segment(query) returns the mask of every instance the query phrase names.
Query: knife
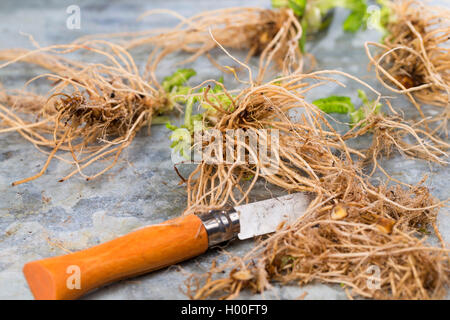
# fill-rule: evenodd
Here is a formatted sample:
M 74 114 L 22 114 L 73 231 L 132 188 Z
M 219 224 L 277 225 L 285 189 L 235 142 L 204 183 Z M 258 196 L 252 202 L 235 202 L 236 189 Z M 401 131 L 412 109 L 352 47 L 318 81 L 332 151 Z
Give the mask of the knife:
M 276 198 L 252 203 L 235 207 L 229 210 L 213 210 L 206 213 L 197 215 L 191 214 L 173 219 L 160 224 L 142 227 L 126 235 L 105 243 L 80 251 L 65 255 L 35 261 L 25 264 L 23 272 L 33 295 L 35 299 L 44 300 L 57 300 L 76 299 L 93 290 L 112 282 L 146 273 L 180 262 L 204 253 L 207 249 L 220 243 L 237 237 L 242 240 L 272 232 L 282 223 L 292 224 L 305 212 L 310 201 L 307 195 L 302 193 L 296 193 Z

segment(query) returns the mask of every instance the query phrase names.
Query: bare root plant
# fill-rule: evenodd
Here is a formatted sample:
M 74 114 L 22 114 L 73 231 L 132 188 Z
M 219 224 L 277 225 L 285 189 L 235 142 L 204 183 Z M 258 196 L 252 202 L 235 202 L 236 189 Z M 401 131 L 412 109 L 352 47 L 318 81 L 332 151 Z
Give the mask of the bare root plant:
M 383 85 L 392 91 L 407 95 L 423 117 L 422 109 L 417 100 L 423 103 L 443 107 L 442 115 L 431 120 L 435 122 L 440 121 L 438 128 L 442 128 L 446 131 L 447 121 L 450 116 L 450 54 L 449 50 L 450 28 L 450 11 L 444 8 L 430 6 L 416 0 L 388 1 L 389 8 L 392 12 L 393 17 L 386 27 L 388 34 L 384 39 L 383 43 L 367 42 L 365 45 L 367 54 L 371 62 L 375 67 L 377 77 Z M 380 50 L 375 57 L 370 50 L 371 45 Z
M 6 105 L 0 105 L 0 118 L 4 127 L 0 132 L 16 131 L 41 151 L 48 154 L 48 159 L 40 172 L 27 178 L 13 183 L 15 185 L 33 180 L 44 174 L 54 156 L 74 166 L 74 170 L 59 181 L 63 181 L 78 173 L 88 180 L 98 177 L 110 169 L 116 164 L 120 154 L 132 141 L 138 131 L 143 127 L 151 124 L 153 116 L 172 108 L 173 104 L 157 82 L 152 84 L 143 80 L 132 57 L 124 48 L 106 41 L 89 41 L 78 45 L 61 45 L 29 51 L 17 50 L 3 51 L 0 56 L 9 61 L 0 66 L 2 68 L 19 61 L 36 64 L 51 71 L 31 79 L 27 84 L 41 78 L 50 79 L 53 83 L 53 87 L 47 97 L 41 96 L 24 91 L 12 94 L 4 92 L 0 95 L 1 101 Z M 75 62 L 64 57 L 64 55 L 79 50 L 89 51 L 99 59 L 103 58 L 107 62 Z M 84 169 L 101 159 L 107 165 L 95 174 L 85 174 Z M 57 151 L 66 152 L 70 157 L 65 157 Z
M 441 238 L 435 223 L 438 210 L 443 204 L 434 198 L 422 183 L 412 186 L 373 184 L 363 170 L 370 161 L 382 169 L 376 162 L 379 157 L 389 155 L 395 149 L 409 156 L 421 158 L 443 164 L 449 145 L 398 118 L 373 115 L 343 135 L 335 131 L 324 113 L 304 99 L 310 89 L 331 81 L 341 83 L 323 74 L 344 74 L 336 71 L 323 71 L 305 75 L 293 75 L 244 89 L 234 96 L 225 90 L 222 94 L 229 97 L 226 104 L 207 88 L 203 93 L 202 104 L 207 104 L 215 111 L 203 115 L 203 127 L 216 129 L 225 135 L 228 129 L 241 129 L 245 131 L 265 132 L 258 129 L 279 129 L 279 141 L 275 159 L 280 164 L 275 174 L 263 174 L 265 168 L 255 149 L 248 142 L 243 145 L 253 162 L 209 163 L 203 160 L 187 179 L 188 205 L 185 213 L 199 212 L 229 205 L 238 205 L 248 200 L 248 196 L 259 177 L 290 192 L 308 192 L 314 196 L 308 210 L 293 226 L 282 226 L 273 234 L 260 240 L 256 247 L 243 257 L 230 255 L 228 262 L 219 265 L 215 262 L 207 273 L 190 275 L 186 283 L 186 294 L 193 299 L 216 298 L 234 298 L 245 288 L 258 293 L 270 288 L 272 282 L 305 284 L 315 281 L 342 285 L 349 297 L 426 299 L 444 297 L 449 282 L 450 268 L 447 249 L 427 245 L 423 236 L 433 230 Z M 347 141 L 367 133 L 373 134 L 373 145 L 365 151 L 348 148 Z M 373 267 L 380 270 L 379 284 L 369 285 Z M 301 109 L 302 113 L 298 120 L 292 120 L 292 111 Z M 265 133 L 258 133 L 258 138 L 270 145 L 270 140 Z M 414 142 L 405 141 L 406 136 L 411 136 Z M 391 181 L 395 181 L 384 171 Z

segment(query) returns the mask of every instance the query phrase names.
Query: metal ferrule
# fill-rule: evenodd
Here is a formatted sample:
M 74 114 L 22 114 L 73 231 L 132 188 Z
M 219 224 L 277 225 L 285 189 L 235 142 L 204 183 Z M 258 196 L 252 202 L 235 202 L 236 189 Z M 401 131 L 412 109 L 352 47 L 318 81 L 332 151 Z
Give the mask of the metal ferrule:
M 219 243 L 235 238 L 240 231 L 239 214 L 233 209 L 230 210 L 211 210 L 207 213 L 201 214 L 199 216 L 203 223 L 208 235 L 208 246 L 210 247 Z

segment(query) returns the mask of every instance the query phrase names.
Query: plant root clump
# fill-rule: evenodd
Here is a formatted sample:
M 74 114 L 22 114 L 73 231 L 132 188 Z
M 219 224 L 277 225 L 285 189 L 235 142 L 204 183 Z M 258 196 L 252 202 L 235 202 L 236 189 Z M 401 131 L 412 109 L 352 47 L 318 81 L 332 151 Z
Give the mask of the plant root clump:
M 341 83 L 323 75 L 329 73 L 344 74 L 337 71 L 324 71 L 303 75 L 293 75 L 245 89 L 232 98 L 228 105 L 208 90 L 204 90 L 202 102 L 216 111 L 203 114 L 203 128 L 213 128 L 225 134 L 227 129 L 242 129 L 247 132 L 260 129 L 279 129 L 278 149 L 274 154 L 279 166 L 275 173 L 264 174 L 264 164 L 257 159 L 253 162 L 213 163 L 202 160 L 187 180 L 188 205 L 185 213 L 199 212 L 231 205 L 237 205 L 247 201 L 249 193 L 259 177 L 290 192 L 309 192 L 313 199 L 306 213 L 292 226 L 280 225 L 276 232 L 261 239 L 255 248 L 243 257 L 230 256 L 228 261 L 220 265 L 214 263 L 209 271 L 203 274 L 193 274 L 187 279 L 186 294 L 192 299 L 217 298 L 232 299 L 245 289 L 261 292 L 270 288 L 273 282 L 303 285 L 315 281 L 341 285 L 349 297 L 362 297 L 382 299 L 431 299 L 444 297 L 449 283 L 450 268 L 447 251 L 435 223 L 437 212 L 443 204 L 433 197 L 422 182 L 414 186 L 382 183 L 374 185 L 364 171 L 367 163 L 388 155 L 395 149 L 408 155 L 442 163 L 448 146 L 398 118 L 374 114 L 343 135 L 334 130 L 325 114 L 304 99 L 310 89 L 330 82 Z M 373 135 L 373 145 L 367 150 L 354 150 L 347 145 L 347 140 L 369 132 Z M 443 249 L 426 244 L 426 235 L 434 231 L 442 243 Z M 258 152 L 246 141 L 244 145 L 250 157 Z M 268 136 L 260 132 L 258 138 L 271 143 Z M 294 121 L 294 110 L 303 110 Z M 410 135 L 414 142 L 403 141 Z
M 53 72 L 40 75 L 30 80 L 27 84 L 40 78 L 48 79 L 54 83 L 48 97 L 41 96 L 24 91 L 12 94 L 5 91 L 0 95 L 1 102 L 8 106 L 0 105 L 1 132 L 16 131 L 41 151 L 48 154 L 48 158 L 40 173 L 12 184 L 15 185 L 33 180 L 44 174 L 52 158 L 57 158 L 74 166 L 73 171 L 59 181 L 63 181 L 78 173 L 88 180 L 98 177 L 113 167 L 122 151 L 131 143 L 136 134 L 142 127 L 150 125 L 154 116 L 171 109 L 173 105 L 166 93 L 157 83 L 150 84 L 140 76 L 134 61 L 127 51 L 118 45 L 103 41 L 91 41 L 78 45 L 66 45 L 50 47 L 27 52 L 20 51 L 1 67 L 20 61 L 32 63 L 45 67 L 49 61 L 48 68 Z M 84 49 L 106 59 L 106 62 L 88 63 L 66 63 L 60 55 Z M 107 164 L 95 174 L 86 174 L 83 170 L 99 160 Z M 64 157 L 62 153 L 69 155 Z
M 324 75 L 336 71 L 319 71 L 309 74 L 297 74 L 278 79 L 258 86 L 254 86 L 244 89 L 234 96 L 225 89 L 220 95 L 227 95 L 228 99 L 222 100 L 211 90 L 205 90 L 200 104 L 208 110 L 203 116 L 203 128 L 216 130 L 226 136 L 228 130 L 233 129 L 255 134 L 259 142 L 269 147 L 273 144 L 277 145 L 270 156 L 265 157 L 253 146 L 249 142 L 241 143 L 240 147 L 245 148 L 248 158 L 244 161 L 238 157 L 238 153 L 231 153 L 231 158 L 221 162 L 208 159 L 200 162 L 187 180 L 188 198 L 187 213 L 217 209 L 228 204 L 238 205 L 248 200 L 248 195 L 260 176 L 268 182 L 291 192 L 312 192 L 325 195 L 327 189 L 322 186 L 322 181 L 326 176 L 347 173 L 351 175 L 354 171 L 353 166 L 358 166 L 359 160 L 366 164 L 372 162 L 378 167 L 377 161 L 380 157 L 389 155 L 394 149 L 414 158 L 420 158 L 442 164 L 446 163 L 448 144 L 428 134 L 423 130 L 410 126 L 398 116 L 389 118 L 375 114 L 364 120 L 364 127 L 360 123 L 344 135 L 339 134 L 319 109 L 305 100 L 305 95 L 313 88 L 332 82 L 341 83 Z M 368 132 L 373 132 L 373 145 L 367 150 L 356 150 L 349 147 L 345 141 L 360 136 Z M 277 142 L 271 141 L 270 130 L 277 130 L 279 135 Z M 272 172 L 268 169 L 272 164 L 277 166 L 276 172 Z M 292 116 L 298 113 L 300 117 L 293 122 Z M 413 137 L 413 142 L 407 142 L 406 136 Z M 223 150 L 229 148 L 224 140 Z
M 393 17 L 386 27 L 388 33 L 382 43 L 367 42 L 365 46 L 368 56 L 375 67 L 378 78 L 384 86 L 395 92 L 406 94 L 411 100 L 422 115 L 422 111 L 416 99 L 423 103 L 444 107 L 444 127 L 449 116 L 450 88 L 450 54 L 449 50 L 450 30 L 450 11 L 444 8 L 434 7 L 426 5 L 420 1 L 413 0 L 389 1 L 388 6 L 392 13 Z M 370 51 L 370 46 L 374 46 L 381 50 L 375 57 Z
M 332 199 L 323 197 L 294 225 L 281 228 L 268 238 L 261 240 L 254 249 L 243 257 L 234 256 L 220 266 L 215 263 L 206 274 L 193 274 L 187 280 L 187 294 L 191 299 L 218 298 L 228 299 L 236 297 L 242 289 L 250 289 L 254 292 L 261 292 L 271 288 L 271 283 L 292 284 L 304 285 L 309 283 L 316 282 L 341 285 L 350 299 L 357 297 L 383 299 L 435 299 L 445 297 L 449 283 L 450 269 L 448 250 L 431 246 L 425 243 L 426 235 L 434 223 L 437 212 L 436 200 L 431 197 L 427 188 L 419 185 L 406 190 L 398 186 L 390 188 L 384 186 L 374 187 L 357 177 L 343 173 L 327 179 L 329 193 L 336 194 Z M 340 219 L 333 218 L 333 212 L 338 205 L 347 212 L 347 217 Z
M 192 55 L 181 63 L 190 62 L 205 54 L 214 65 L 227 72 L 230 71 L 218 64 L 209 53 L 213 49 L 218 47 L 218 43 L 225 48 L 245 50 L 248 52 L 247 60 L 253 56 L 260 55 L 260 67 L 265 69 L 270 61 L 275 61 L 285 74 L 301 70 L 303 66 L 302 55 L 299 45 L 299 41 L 302 35 L 302 28 L 291 9 L 281 9 L 277 10 L 254 8 L 243 8 L 239 7 L 215 10 L 201 13 L 189 18 L 180 17 L 177 13 L 170 12 L 182 21 L 172 29 L 164 31 L 158 34 L 148 34 L 140 35 L 133 34 L 126 36 L 124 46 L 129 49 L 148 44 L 155 46 L 150 58 L 154 66 L 149 65 L 147 69 L 154 69 L 157 63 L 167 55 L 181 50 Z M 158 12 L 151 11 L 140 16 L 142 17 Z
M 268 182 L 290 191 L 324 192 L 320 185 L 321 175 L 331 174 L 346 169 L 335 167 L 339 161 L 335 151 L 339 150 L 362 157 L 363 153 L 347 148 L 343 141 L 335 142 L 338 135 L 329 124 L 318 109 L 304 100 L 304 94 L 313 86 L 304 80 L 309 77 L 311 81 L 320 80 L 331 81 L 320 75 L 293 75 L 258 86 L 252 86 L 241 91 L 237 96 L 233 97 L 225 90 L 223 95 L 229 95 L 229 104 L 222 103 L 211 90 L 205 90 L 201 104 L 214 112 L 205 113 L 204 127 L 216 130 L 226 136 L 228 130 L 241 130 L 249 134 L 254 134 L 259 143 L 267 146 L 273 152 L 268 156 L 258 153 L 257 146 L 241 142 L 236 148 L 243 147 L 247 155 L 246 160 L 238 158 L 239 152 L 231 154 L 231 159 L 226 162 L 202 161 L 188 178 L 188 208 L 186 213 L 203 211 L 223 207 L 230 199 L 235 206 L 248 200 L 248 195 L 259 177 L 264 177 Z M 296 108 L 304 111 L 299 122 L 291 122 L 289 113 Z M 273 140 L 270 133 L 275 129 L 278 133 L 278 141 Z M 243 188 L 241 184 L 244 180 L 248 180 L 248 188 Z M 270 171 L 273 166 L 277 167 L 276 173 Z M 228 149 L 225 144 L 223 150 Z
M 364 165 L 374 164 L 371 176 L 377 168 L 384 172 L 384 170 L 378 163 L 378 159 L 390 157 L 394 151 L 398 151 L 403 155 L 415 159 L 420 159 L 437 163 L 441 165 L 447 165 L 448 152 L 450 144 L 428 133 L 422 122 L 414 123 L 405 120 L 397 114 L 392 116 L 386 116 L 382 114 L 373 114 L 364 122 L 364 126 L 354 127 L 343 135 L 342 139 L 346 141 L 370 133 L 372 134 L 372 143 L 365 153 Z

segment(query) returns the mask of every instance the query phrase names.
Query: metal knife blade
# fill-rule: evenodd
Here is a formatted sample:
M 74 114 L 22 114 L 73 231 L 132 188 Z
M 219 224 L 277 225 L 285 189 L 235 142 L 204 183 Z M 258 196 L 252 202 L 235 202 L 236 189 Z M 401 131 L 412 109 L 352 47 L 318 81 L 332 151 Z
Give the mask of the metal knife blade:
M 234 208 L 239 215 L 240 227 L 238 238 L 242 240 L 268 233 L 274 232 L 279 225 L 284 221 L 290 224 L 294 223 L 297 219 L 305 213 L 310 202 L 309 197 L 303 193 L 296 193 L 280 197 L 238 206 Z

